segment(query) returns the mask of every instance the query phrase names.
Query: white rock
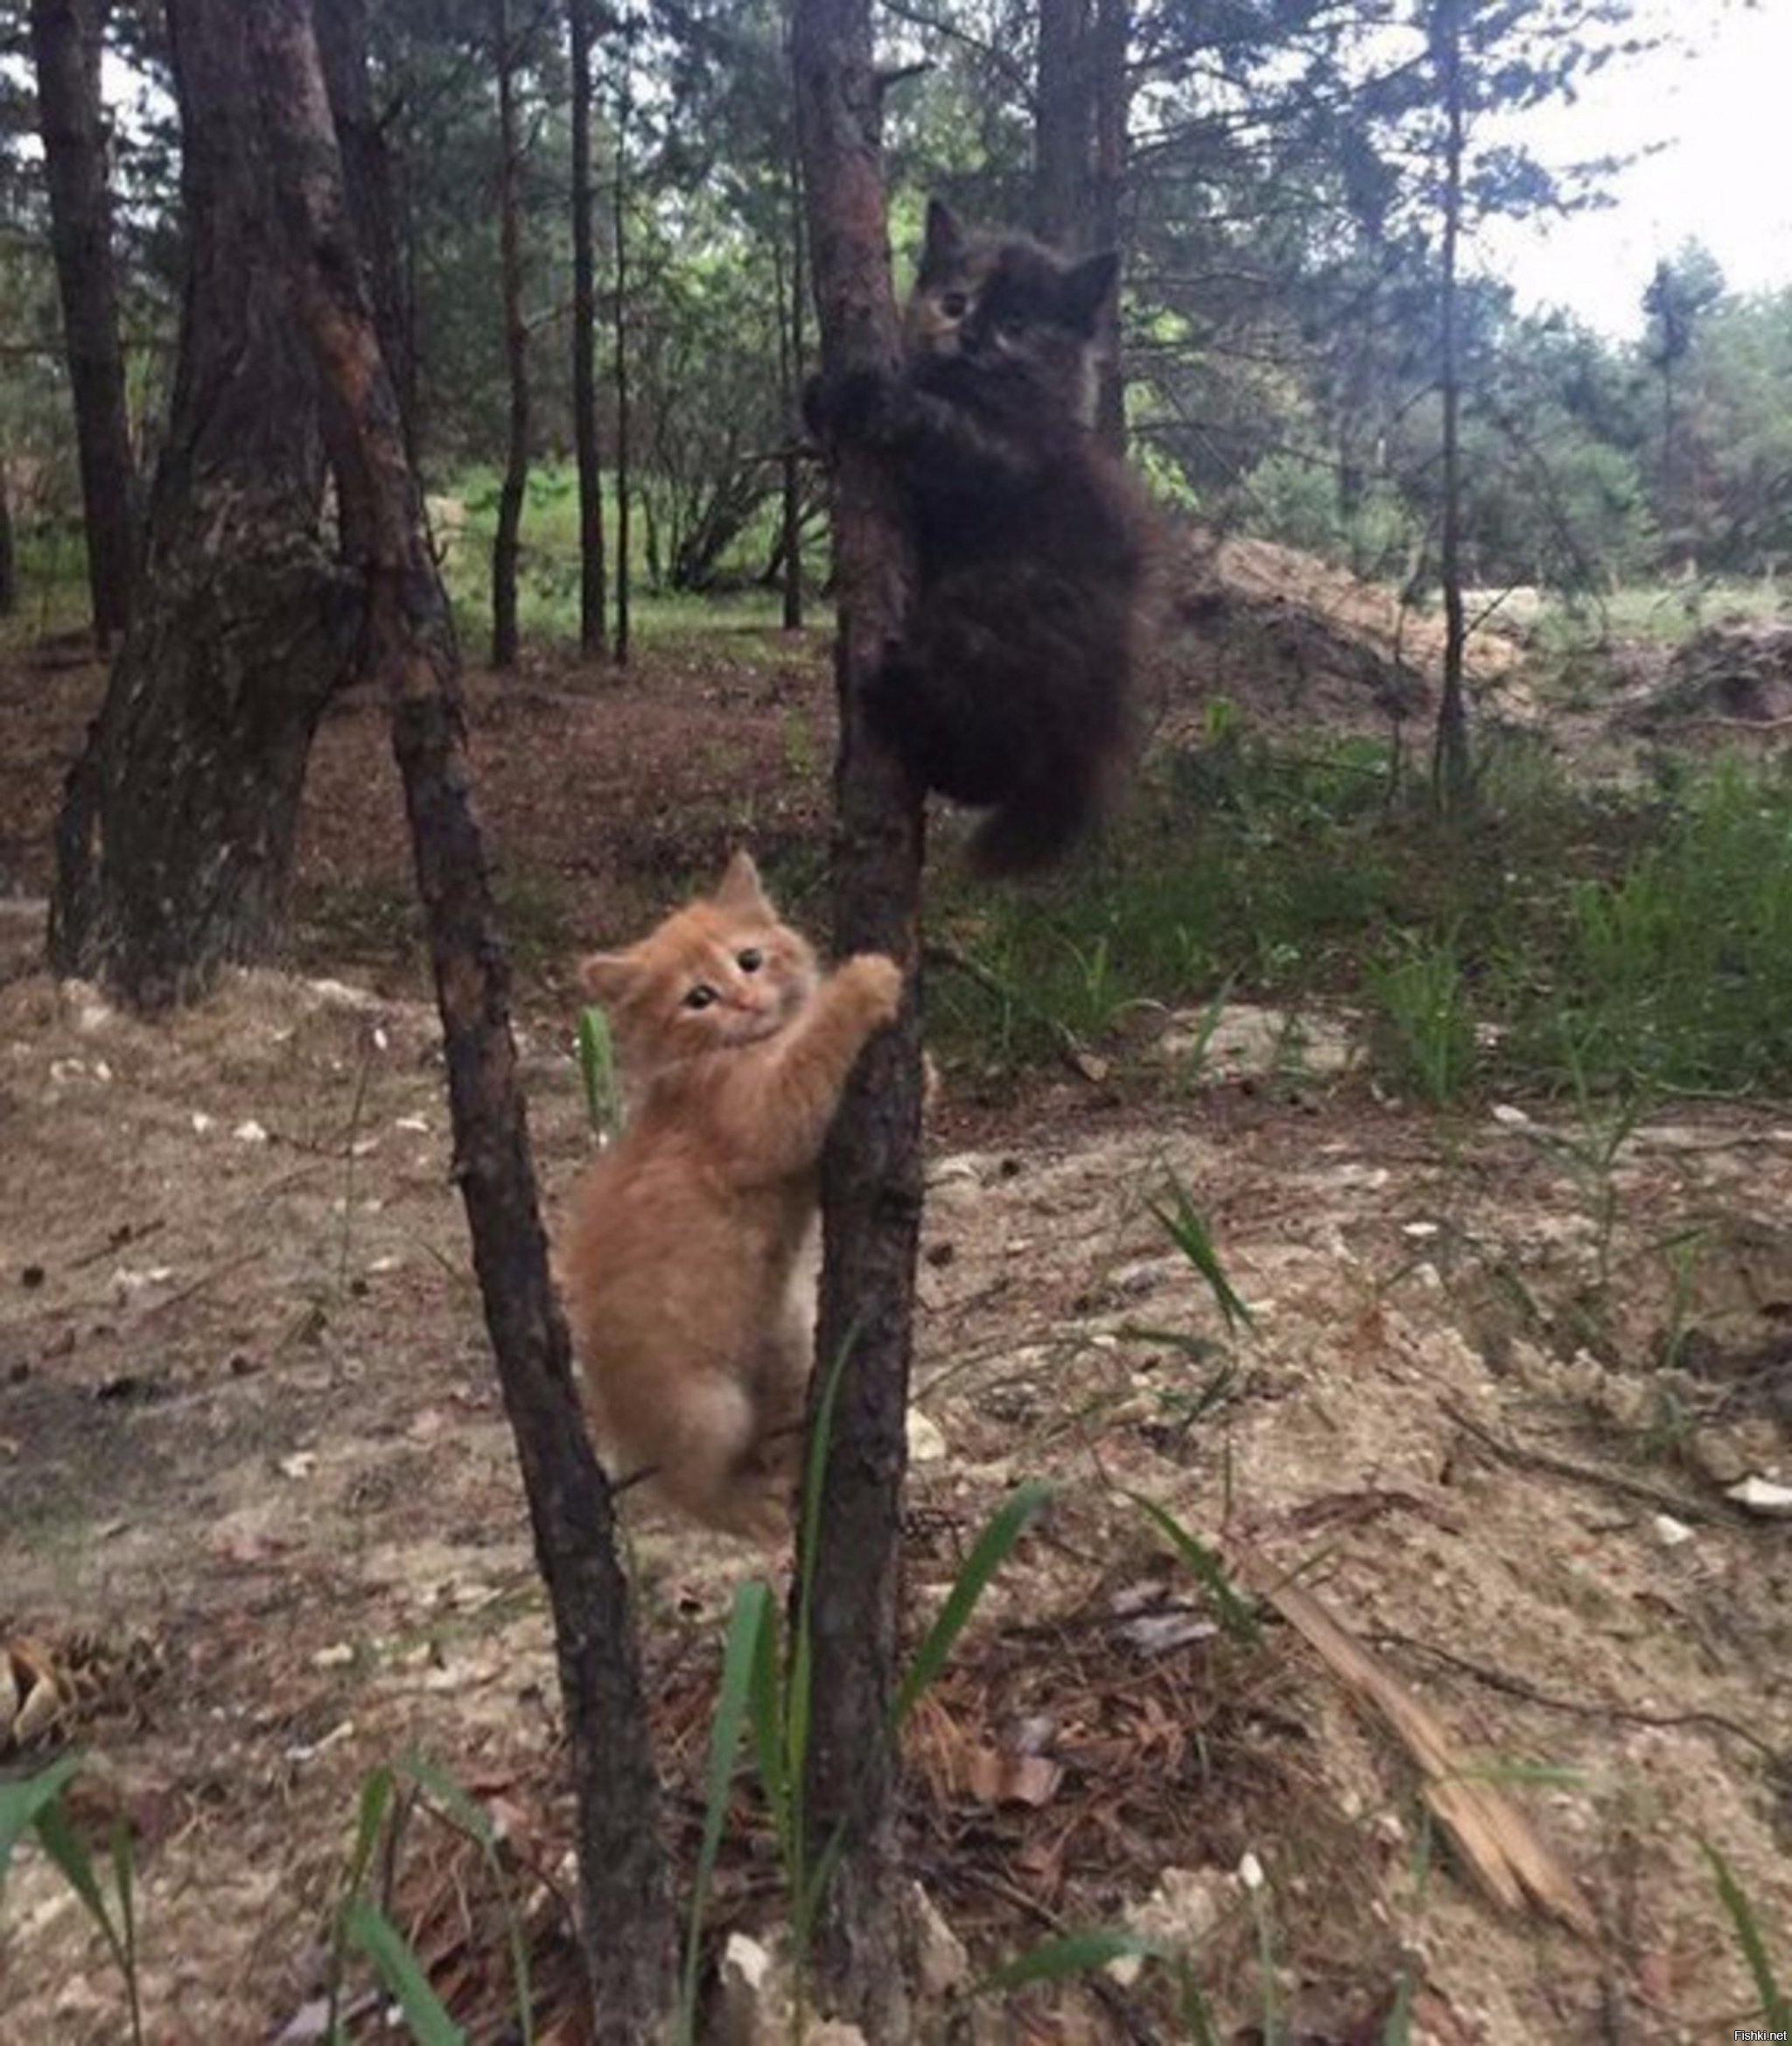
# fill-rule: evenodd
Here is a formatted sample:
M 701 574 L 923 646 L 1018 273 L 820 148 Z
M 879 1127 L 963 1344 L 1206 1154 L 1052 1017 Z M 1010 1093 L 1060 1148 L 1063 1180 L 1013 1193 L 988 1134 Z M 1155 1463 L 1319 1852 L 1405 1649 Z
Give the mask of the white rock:
M 906 1431 L 908 1459 L 911 1462 L 924 1463 L 942 1461 L 948 1454 L 948 1445 L 942 1432 L 934 1421 L 918 1408 L 910 1407 L 906 1417 Z
M 1752 1475 L 1726 1489 L 1726 1496 L 1758 1516 L 1774 1518 L 1792 1518 L 1792 1487 L 1756 1475 Z
M 1676 1548 L 1690 1542 L 1695 1538 L 1695 1530 L 1665 1512 L 1654 1517 L 1652 1524 L 1657 1538 L 1664 1547 Z

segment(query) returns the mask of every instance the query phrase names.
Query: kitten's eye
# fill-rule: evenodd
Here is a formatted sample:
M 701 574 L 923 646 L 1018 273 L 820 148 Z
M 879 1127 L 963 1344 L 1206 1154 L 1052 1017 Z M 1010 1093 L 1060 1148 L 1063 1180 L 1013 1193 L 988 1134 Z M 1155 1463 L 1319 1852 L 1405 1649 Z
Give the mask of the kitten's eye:
M 947 317 L 955 319 L 962 318 L 968 309 L 969 302 L 967 295 L 961 291 L 948 291 L 942 296 L 940 302 L 941 309 Z
M 683 1007 L 699 1012 L 713 1004 L 718 998 L 716 991 L 706 984 L 698 984 L 691 988 L 683 998 Z
M 745 972 L 752 973 L 758 971 L 764 963 L 762 951 L 755 948 L 748 948 L 737 955 L 737 963 Z

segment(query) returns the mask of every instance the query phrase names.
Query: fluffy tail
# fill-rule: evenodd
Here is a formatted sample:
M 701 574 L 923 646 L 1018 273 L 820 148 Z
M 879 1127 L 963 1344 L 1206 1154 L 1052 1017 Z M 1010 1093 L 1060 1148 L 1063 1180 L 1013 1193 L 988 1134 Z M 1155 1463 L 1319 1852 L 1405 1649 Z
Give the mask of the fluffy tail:
M 1068 856 L 1095 825 L 1102 810 L 1097 775 L 1085 770 L 1042 785 L 1023 785 L 988 814 L 974 832 L 968 848 L 968 860 L 975 873 L 985 879 L 1018 879 L 1039 873 Z

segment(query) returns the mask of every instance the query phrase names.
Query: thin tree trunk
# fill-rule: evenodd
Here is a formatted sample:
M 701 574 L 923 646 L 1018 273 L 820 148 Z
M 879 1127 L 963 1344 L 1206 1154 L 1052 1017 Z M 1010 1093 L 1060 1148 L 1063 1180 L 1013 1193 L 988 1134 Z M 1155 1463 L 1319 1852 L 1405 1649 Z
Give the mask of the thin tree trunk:
M 592 0 L 568 0 L 572 65 L 571 205 L 574 279 L 572 317 L 572 379 L 574 428 L 579 483 L 580 648 L 588 657 L 601 654 L 605 642 L 606 559 L 596 391 L 596 267 L 592 164 L 593 102 L 592 55 Z
M 1033 203 L 1036 230 L 1042 239 L 1066 249 L 1088 248 L 1090 225 L 1091 153 L 1094 132 L 1094 67 L 1090 60 L 1090 0 L 1040 0 L 1038 24 Z
M 480 834 L 468 803 L 463 718 L 450 612 L 427 541 L 420 494 L 356 266 L 306 0 L 262 0 L 255 11 L 262 105 L 276 151 L 302 324 L 349 425 L 340 484 L 361 508 L 356 528 L 368 534 L 367 669 L 386 685 L 430 940 L 444 1033 L 457 1163 L 487 1323 L 526 1486 L 536 1551 L 550 1598 L 576 1798 L 582 1937 L 592 1988 L 593 2038 L 629 2042 L 658 2037 L 670 2002 L 673 1928 L 668 1871 L 659 1833 L 660 1801 L 626 1581 L 615 1555 L 610 1494 L 591 1450 L 572 1379 L 567 1334 L 550 1285 L 508 1012 L 508 963 L 495 923 Z
M 507 448 L 493 550 L 493 666 L 500 669 L 515 666 L 519 655 L 518 570 L 521 525 L 528 463 L 529 403 L 527 326 L 523 306 L 520 137 L 516 110 L 516 56 L 510 31 L 508 0 L 492 0 L 494 59 L 496 72 L 500 155 L 498 192 L 501 300 L 508 396 Z
M 203 993 L 220 964 L 267 956 L 282 933 L 305 767 L 318 718 L 346 675 L 359 621 L 359 592 L 333 560 L 321 528 L 324 466 L 315 371 L 295 325 L 288 279 L 274 252 L 267 144 L 256 121 L 245 13 L 236 0 L 169 0 L 167 18 L 182 136 L 182 197 L 188 260 L 175 388 L 150 504 L 144 578 L 100 716 L 68 780 L 57 827 L 58 872 L 50 922 L 51 962 L 59 972 L 100 977 L 129 1005 L 151 1011 Z
M 75 417 L 94 627 L 102 647 L 130 622 L 136 551 L 135 482 L 119 327 L 101 73 L 106 0 L 32 0 L 31 27 L 52 219 L 52 233 Z
M 858 1068 L 823 1157 L 824 1262 L 817 1339 L 816 1392 L 841 1364 L 812 1570 L 814 1701 L 807 1765 L 808 1818 L 815 1854 L 839 1838 L 839 1860 L 822 1903 L 816 1958 L 824 1993 L 879 2046 L 913 2037 L 896 1832 L 898 1763 L 887 1727 L 896 1677 L 900 1517 L 915 1258 L 920 1214 L 919 977 L 896 1030 L 874 1041 Z M 834 555 L 839 617 L 836 659 L 842 734 L 836 767 L 835 941 L 839 954 L 881 949 L 917 974 L 922 802 L 898 759 L 869 732 L 861 710 L 864 682 L 900 627 L 907 580 L 906 542 L 885 469 L 868 452 L 843 445 L 834 476 Z M 869 0 L 794 0 L 791 35 L 796 108 L 823 368 L 830 375 L 896 362 L 898 326 L 891 293 Z
M 1460 449 L 1461 375 L 1460 356 L 1459 249 L 1463 205 L 1464 103 L 1460 0 L 1438 0 L 1432 23 L 1433 46 L 1446 114 L 1445 177 L 1442 198 L 1440 358 L 1442 426 L 1439 564 L 1446 616 L 1443 674 L 1434 754 L 1436 798 L 1446 809 L 1456 808 L 1468 793 L 1469 751 L 1465 682 L 1466 623 L 1462 592 Z
M 631 396 L 627 329 L 626 136 L 632 109 L 633 23 L 625 17 L 618 76 L 616 126 L 612 186 L 613 263 L 612 361 L 616 411 L 615 482 L 617 506 L 617 537 L 614 582 L 613 659 L 619 667 L 626 667 L 630 655 L 632 574 L 631 554 L 631 501 L 632 497 Z
M 800 168 L 793 148 L 789 181 L 792 250 L 788 267 L 781 248 L 774 246 L 774 277 L 777 303 L 781 403 L 785 420 L 786 444 L 781 459 L 780 536 L 774 557 L 782 598 L 782 629 L 791 633 L 803 627 L 802 571 L 802 477 L 800 395 L 804 376 L 802 311 L 805 287 Z
M 369 87 L 368 0 L 313 0 L 314 25 L 341 158 L 345 193 L 384 361 L 398 400 L 408 452 L 415 452 L 412 407 L 415 387 L 413 335 L 397 230 L 394 165 L 384 123 L 374 110 Z
M 1091 245 L 1123 250 L 1123 209 L 1126 183 L 1130 111 L 1130 0 L 1097 0 L 1094 46 L 1096 138 Z M 1096 429 L 1100 440 L 1115 453 L 1124 455 L 1126 443 L 1125 381 L 1122 339 L 1122 292 L 1116 289 L 1106 300 L 1097 336 Z
M 15 543 L 4 452 L 0 452 L 0 617 L 10 615 L 17 607 L 18 592 Z

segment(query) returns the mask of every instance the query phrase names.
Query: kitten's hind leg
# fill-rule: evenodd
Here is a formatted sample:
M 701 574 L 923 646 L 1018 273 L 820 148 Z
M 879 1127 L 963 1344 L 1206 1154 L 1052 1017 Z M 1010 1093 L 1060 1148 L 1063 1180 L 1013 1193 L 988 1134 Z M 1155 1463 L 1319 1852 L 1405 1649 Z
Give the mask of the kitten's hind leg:
M 677 1413 L 659 1443 L 661 1454 L 654 1474 L 655 1489 L 670 1503 L 703 1524 L 754 1540 L 775 1540 L 788 1525 L 788 1477 L 760 1453 L 760 1416 L 748 1388 L 732 1377 L 706 1377 L 680 1386 L 676 1395 Z

